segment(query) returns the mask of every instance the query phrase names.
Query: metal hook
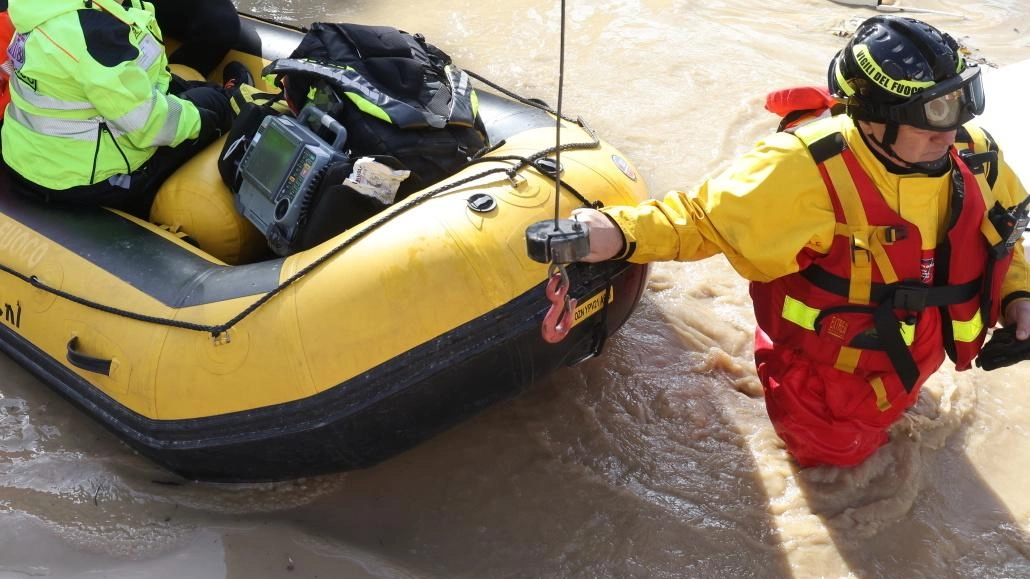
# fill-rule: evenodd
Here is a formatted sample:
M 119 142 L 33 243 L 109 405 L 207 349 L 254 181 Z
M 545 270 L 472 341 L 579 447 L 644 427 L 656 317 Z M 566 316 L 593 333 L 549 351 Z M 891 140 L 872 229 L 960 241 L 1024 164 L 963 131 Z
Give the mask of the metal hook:
M 545 291 L 548 299 L 552 304 L 545 316 L 542 323 L 542 337 L 549 343 L 558 343 L 567 336 L 573 324 L 574 312 L 578 300 L 569 298 L 570 283 L 566 269 L 563 264 L 551 263 L 549 270 L 549 279 Z

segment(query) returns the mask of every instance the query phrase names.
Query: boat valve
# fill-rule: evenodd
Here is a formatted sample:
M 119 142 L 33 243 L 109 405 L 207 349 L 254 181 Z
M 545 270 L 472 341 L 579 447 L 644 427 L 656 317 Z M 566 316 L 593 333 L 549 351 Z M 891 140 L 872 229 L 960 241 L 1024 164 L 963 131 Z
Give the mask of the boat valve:
M 574 317 L 577 300 L 568 296 L 571 284 L 565 264 L 581 260 L 590 253 L 588 226 L 577 221 L 567 219 L 542 221 L 531 225 L 526 232 L 528 255 L 536 261 L 550 264 L 547 284 L 545 290 L 546 295 L 551 304 L 543 319 L 541 327 L 542 338 L 549 343 L 558 343 L 566 337 L 574 324 Z

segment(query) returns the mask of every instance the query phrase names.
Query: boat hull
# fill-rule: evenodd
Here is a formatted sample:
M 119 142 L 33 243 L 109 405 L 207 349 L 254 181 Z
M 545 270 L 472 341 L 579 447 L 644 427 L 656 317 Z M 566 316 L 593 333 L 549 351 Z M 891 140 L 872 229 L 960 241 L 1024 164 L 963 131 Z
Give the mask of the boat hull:
M 567 337 L 553 344 L 542 337 L 542 320 L 555 306 L 548 298 L 549 268 L 528 258 L 524 232 L 529 225 L 588 203 L 636 203 L 648 195 L 634 168 L 616 150 L 579 126 L 563 122 L 562 187 L 531 161 L 554 143 L 554 117 L 495 95 L 483 95 L 483 115 L 496 147 L 479 163 L 302 253 L 230 265 L 165 227 L 102 208 L 74 209 L 44 206 L 14 193 L 15 183 L 0 169 L 0 348 L 143 455 L 185 478 L 229 482 L 279 480 L 370 466 L 407 449 L 560 369 L 601 353 L 606 339 L 628 319 L 642 295 L 648 269 L 626 262 L 568 266 L 569 296 L 577 301 Z M 266 39 L 284 34 L 281 27 L 245 20 Z M 249 55 L 268 58 L 267 45 Z

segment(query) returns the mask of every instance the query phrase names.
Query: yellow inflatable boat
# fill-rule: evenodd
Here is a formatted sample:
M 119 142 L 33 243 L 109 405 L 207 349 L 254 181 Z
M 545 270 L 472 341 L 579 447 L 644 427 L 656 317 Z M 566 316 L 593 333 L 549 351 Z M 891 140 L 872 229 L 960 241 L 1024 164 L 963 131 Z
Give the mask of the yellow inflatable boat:
M 0 175 L 0 348 L 144 455 L 185 478 L 218 481 L 276 480 L 369 466 L 406 449 L 558 369 L 596 355 L 638 304 L 647 273 L 644 267 L 620 262 L 568 266 L 568 294 L 577 305 L 553 303 L 547 287 L 551 270 L 527 256 L 526 228 L 554 216 L 556 189 L 553 174 L 554 116 L 479 87 L 482 115 L 494 147 L 483 159 L 313 248 L 281 258 L 268 252 L 264 237 L 238 214 L 214 164 L 220 143 L 188 163 L 162 187 L 148 223 L 108 209 L 71 211 L 39 205 L 11 193 L 8 174 Z M 562 131 L 560 214 L 589 203 L 633 204 L 648 197 L 644 182 L 620 153 L 575 123 L 564 123 Z M 287 55 L 301 38 L 301 31 L 243 16 L 246 43 L 231 59 L 244 60 L 257 73 L 268 60 Z M 557 307 L 566 313 L 564 338 L 545 340 L 542 329 Z

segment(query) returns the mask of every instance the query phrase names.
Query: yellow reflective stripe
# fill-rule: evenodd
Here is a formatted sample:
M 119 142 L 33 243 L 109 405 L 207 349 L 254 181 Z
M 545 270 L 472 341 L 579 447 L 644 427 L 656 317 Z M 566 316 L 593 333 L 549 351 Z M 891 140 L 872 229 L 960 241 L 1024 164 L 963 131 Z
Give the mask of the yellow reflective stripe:
M 972 342 L 976 340 L 984 329 L 983 321 L 978 310 L 970 320 L 966 321 L 952 321 L 952 328 L 955 341 L 960 342 Z
M 904 342 L 907 346 L 911 346 L 914 341 L 915 335 L 915 324 L 911 324 L 901 321 L 900 324 L 900 333 L 902 337 Z
M 345 94 L 357 108 L 363 112 L 390 124 L 394 124 L 393 120 L 385 110 L 364 98 L 364 95 L 346 90 Z
M 902 79 L 895 79 L 887 75 L 877 63 L 870 53 L 868 46 L 861 44 L 854 44 L 851 50 L 857 64 L 863 71 L 868 79 L 872 81 L 888 92 L 908 99 L 917 93 L 934 85 L 935 81 L 913 81 Z
M 842 346 L 839 352 L 835 364 L 835 368 L 842 371 L 850 373 L 854 373 L 857 367 L 861 353 L 863 353 L 859 349 L 846 346 Z
M 834 74 L 838 85 L 844 92 L 846 96 L 853 97 L 856 93 L 849 81 L 844 75 L 841 68 L 841 64 L 842 58 L 836 58 L 834 64 Z
M 878 377 L 874 377 L 869 380 L 869 383 L 875 394 L 877 408 L 882 412 L 891 408 L 891 405 L 887 399 L 886 390 L 884 385 L 882 379 Z
M 798 325 L 802 328 L 815 331 L 815 321 L 821 311 L 808 306 L 800 301 L 789 296 L 785 296 L 782 314 L 783 318 Z

